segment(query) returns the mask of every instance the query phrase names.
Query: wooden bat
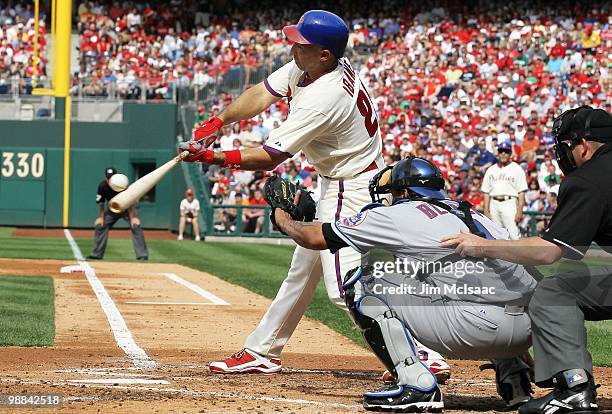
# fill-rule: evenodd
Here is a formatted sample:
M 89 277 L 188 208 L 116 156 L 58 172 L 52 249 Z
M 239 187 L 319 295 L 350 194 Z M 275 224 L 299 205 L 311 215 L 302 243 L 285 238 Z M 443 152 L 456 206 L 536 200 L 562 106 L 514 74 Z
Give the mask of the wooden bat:
M 184 151 L 166 163 L 142 177 L 133 183 L 125 190 L 121 192 L 111 199 L 109 203 L 109 208 L 112 212 L 117 214 L 124 211 L 133 205 L 161 180 L 167 173 L 187 156 L 189 155 L 189 151 Z

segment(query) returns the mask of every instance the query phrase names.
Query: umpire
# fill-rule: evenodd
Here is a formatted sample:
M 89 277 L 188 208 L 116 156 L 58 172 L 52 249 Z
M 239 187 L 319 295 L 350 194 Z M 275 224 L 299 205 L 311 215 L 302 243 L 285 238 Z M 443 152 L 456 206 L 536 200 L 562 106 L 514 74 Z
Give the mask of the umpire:
M 139 208 L 132 206 L 126 211 L 118 214 L 111 212 L 108 208 L 108 203 L 118 192 L 113 190 L 109 184 L 109 179 L 118 171 L 113 167 L 108 167 L 105 171 L 105 179 L 99 183 L 96 198 L 99 211 L 99 216 L 95 221 L 95 228 L 94 247 L 87 259 L 101 260 L 104 255 L 108 240 L 108 235 L 109 231 L 118 220 L 122 218 L 130 223 L 134 251 L 138 260 L 148 260 L 148 251 L 145 240 L 139 217 L 137 216 Z
M 558 207 L 542 237 L 533 237 L 517 241 L 486 240 L 467 234 L 460 234 L 444 238 L 441 246 L 450 247 L 455 246 L 457 252 L 463 255 L 500 258 L 526 265 L 551 264 L 564 257 L 577 260 L 582 259 L 593 242 L 607 252 L 612 254 L 612 187 L 609 182 L 612 175 L 612 115 L 604 110 L 583 106 L 565 112 L 555 119 L 553 126 L 556 158 L 566 178 L 561 185 L 558 200 Z M 598 412 L 595 383 L 592 374 L 592 359 L 586 347 L 585 320 L 612 320 L 612 266 L 594 268 L 582 263 L 582 269 L 541 280 L 528 307 L 532 323 L 536 384 L 545 387 L 554 387 L 553 391 L 543 397 L 531 400 L 519 409 L 521 414 L 568 413 L 589 413 Z

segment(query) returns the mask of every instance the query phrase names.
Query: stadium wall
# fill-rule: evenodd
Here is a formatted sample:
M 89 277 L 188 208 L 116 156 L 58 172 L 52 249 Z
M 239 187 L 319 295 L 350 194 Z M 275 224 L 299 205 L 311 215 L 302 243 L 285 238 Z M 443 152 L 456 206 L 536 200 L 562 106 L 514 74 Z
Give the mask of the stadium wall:
M 144 104 L 125 102 L 123 106 L 123 122 L 71 122 L 71 144 L 69 222 L 69 227 L 92 227 L 97 214 L 95 196 L 98 184 L 103 178 L 105 167 L 112 166 L 128 176 L 131 182 L 164 163 L 176 153 L 177 119 L 176 105 L 169 103 Z M 0 225 L 56 227 L 62 227 L 64 126 L 62 120 L 34 120 L 30 121 L 0 121 Z M 185 185 L 181 169 L 175 169 L 156 186 L 140 203 L 142 221 L 144 228 L 175 229 L 178 225 L 178 207 Z M 120 226 L 127 227 L 123 220 Z

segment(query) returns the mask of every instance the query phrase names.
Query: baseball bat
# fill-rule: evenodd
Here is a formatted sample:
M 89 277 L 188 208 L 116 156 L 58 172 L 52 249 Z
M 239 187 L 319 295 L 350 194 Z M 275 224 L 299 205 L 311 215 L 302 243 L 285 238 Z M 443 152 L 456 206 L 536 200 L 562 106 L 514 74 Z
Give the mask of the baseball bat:
M 124 211 L 133 205 L 161 180 L 167 173 L 187 156 L 189 155 L 189 151 L 184 151 L 161 166 L 142 177 L 133 183 L 125 190 L 121 192 L 111 199 L 109 203 L 109 208 L 112 212 L 117 214 Z

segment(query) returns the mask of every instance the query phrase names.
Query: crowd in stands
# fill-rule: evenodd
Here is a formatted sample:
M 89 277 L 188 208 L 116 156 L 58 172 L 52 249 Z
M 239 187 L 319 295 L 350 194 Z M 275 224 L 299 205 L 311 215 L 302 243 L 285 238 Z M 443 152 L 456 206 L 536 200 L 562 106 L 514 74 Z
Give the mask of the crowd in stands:
M 30 94 L 32 90 L 32 84 L 30 80 L 33 76 L 35 71 L 34 46 L 35 27 L 34 10 L 34 1 L 18 1 L 0 2 L 0 95 L 17 92 L 26 94 Z M 46 72 L 46 30 L 44 6 L 41 6 L 38 33 L 38 57 L 37 74 L 44 76 Z
M 497 144 L 511 144 L 514 160 L 522 166 L 528 178 L 527 210 L 542 213 L 554 212 L 561 173 L 552 156 L 552 119 L 562 111 L 585 104 L 611 110 L 612 94 L 609 76 L 612 39 L 610 5 L 604 2 L 493 1 L 467 3 L 455 0 L 432 2 L 383 1 L 373 2 L 344 0 L 319 6 L 344 16 L 351 30 L 347 55 L 370 91 L 377 107 L 386 163 L 390 164 L 410 154 L 426 157 L 439 165 L 448 181 L 451 195 L 482 207 L 480 184 L 485 169 L 496 161 Z M 79 2 L 77 28 L 80 38 L 80 67 L 72 82 L 84 95 L 106 95 L 111 87 L 123 98 L 166 98 L 174 86 L 201 88 L 233 75 L 237 68 L 247 84 L 259 81 L 249 75 L 262 68 L 272 71 L 273 65 L 289 59 L 290 46 L 283 37 L 281 27 L 296 20 L 309 6 L 305 0 L 279 4 L 270 0 L 251 2 L 230 0 L 213 3 L 205 1 L 165 0 L 150 2 L 100 0 Z M 213 200 L 216 204 L 260 204 L 257 192 L 266 178 L 263 172 L 227 171 L 212 167 L 207 171 Z M 258 146 L 288 115 L 288 105 L 282 100 L 260 116 L 223 129 L 223 138 L 216 144 L 221 150 Z M 276 172 L 317 192 L 317 176 L 303 153 L 278 167 Z M 221 111 L 233 97 L 224 92 L 197 109 L 198 122 Z M 10 24 L 31 27 L 27 6 L 22 6 Z M 249 223 L 249 230 L 261 231 L 256 209 L 245 211 L 244 221 Z M 222 224 L 228 231 L 235 217 L 224 213 Z M 0 14 L 2 33 L 7 33 L 5 13 Z M 522 225 L 528 227 L 532 217 L 526 216 Z
M 498 144 L 505 143 L 513 147 L 513 160 L 522 166 L 528 179 L 529 190 L 526 194 L 526 210 L 541 214 L 525 216 L 520 225 L 524 233 L 543 230 L 548 214 L 554 211 L 562 174 L 552 154 L 552 119 L 564 110 L 581 105 L 590 105 L 611 110 L 612 94 L 609 77 L 612 35 L 609 9 L 597 5 L 569 8 L 564 4 L 511 3 L 482 3 L 475 11 L 456 6 L 378 14 L 361 13 L 377 17 L 351 19 L 350 57 L 371 92 L 377 106 L 384 146 L 385 161 L 390 164 L 410 154 L 426 157 L 438 165 L 447 179 L 452 197 L 469 201 L 478 208 L 484 207 L 480 187 L 484 170 L 497 161 L 496 154 Z M 219 145 L 222 150 L 258 145 L 266 139 L 268 132 L 287 117 L 287 106 L 282 102 L 255 119 L 224 129 Z M 241 171 L 228 174 L 215 170 L 209 171 L 214 202 L 230 205 L 238 193 L 243 195 L 241 202 L 246 204 L 255 189 L 260 188 L 265 176 Z M 302 153 L 278 168 L 274 171 L 317 192 L 317 176 Z M 218 112 L 228 101 L 223 98 L 212 109 Z
M 87 96 L 105 96 L 111 93 L 127 99 L 139 99 L 144 93 L 147 99 L 168 98 L 177 88 L 186 87 L 204 88 L 224 77 L 244 75 L 248 85 L 252 72 L 261 68 L 270 71 L 274 62 L 282 55 L 288 56 L 289 48 L 280 33 L 281 20 L 274 25 L 240 18 L 240 13 L 232 9 L 225 10 L 224 14 L 211 14 L 212 3 L 192 1 L 166 1 L 152 3 L 125 1 L 110 1 L 82 2 L 78 7 L 78 22 L 77 29 L 80 35 L 80 68 L 73 78 L 74 89 Z

